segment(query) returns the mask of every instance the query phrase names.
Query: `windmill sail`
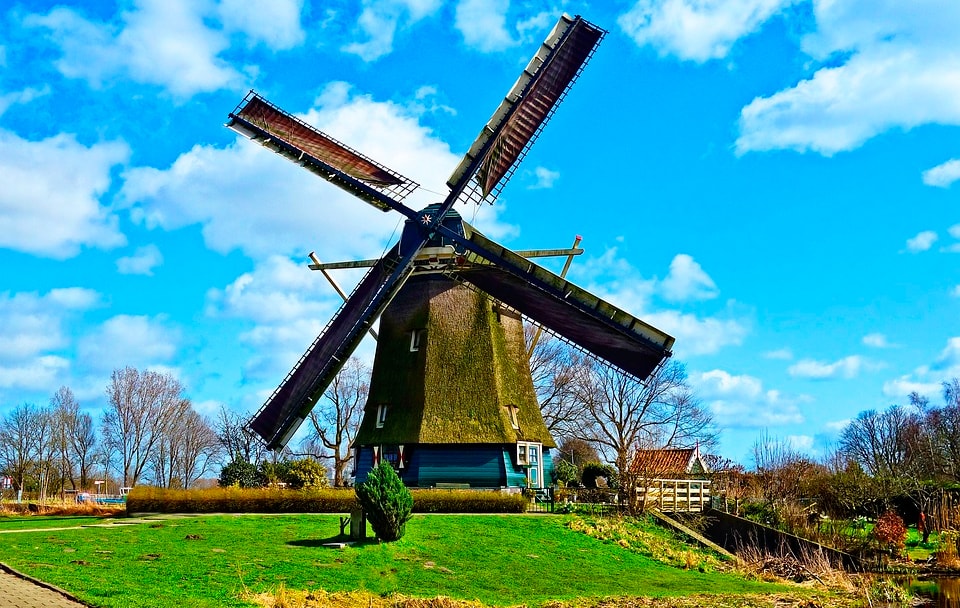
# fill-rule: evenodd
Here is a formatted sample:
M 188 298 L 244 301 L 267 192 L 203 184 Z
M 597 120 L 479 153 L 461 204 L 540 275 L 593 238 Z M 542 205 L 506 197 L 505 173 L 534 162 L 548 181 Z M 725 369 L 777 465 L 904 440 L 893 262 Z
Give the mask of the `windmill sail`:
M 314 172 L 365 201 L 384 211 L 396 208 L 407 195 L 418 187 L 417 183 L 379 164 L 275 106 L 251 91 L 234 112 L 229 115 L 228 127 L 241 134 L 274 149 L 278 153 Z
M 484 198 L 490 195 L 512 171 L 515 165 L 532 143 L 587 62 L 604 35 L 604 31 L 579 17 L 572 18 L 564 14 L 478 137 L 447 183 L 452 188 L 471 177 L 467 173 L 481 154 L 483 159 L 475 175 Z
M 250 422 L 249 427 L 265 440 L 269 449 L 282 449 L 297 430 L 333 379 L 359 344 L 370 327 L 403 284 L 410 269 L 398 269 L 399 257 L 399 246 L 395 246 L 389 253 L 370 269 L 340 310 Z
M 486 254 L 469 253 L 466 258 L 471 264 L 452 274 L 453 278 L 472 285 L 527 317 L 609 363 L 642 380 L 647 378 L 670 353 L 674 338 L 613 305 L 492 241 L 465 223 L 469 240 Z

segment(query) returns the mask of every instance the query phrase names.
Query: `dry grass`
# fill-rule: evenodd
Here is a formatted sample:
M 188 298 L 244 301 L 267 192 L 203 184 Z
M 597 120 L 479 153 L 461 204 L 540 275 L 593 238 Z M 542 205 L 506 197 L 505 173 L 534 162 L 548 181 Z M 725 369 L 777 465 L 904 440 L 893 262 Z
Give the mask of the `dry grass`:
M 126 509 L 124 505 L 106 505 L 91 503 L 77 503 L 73 501 L 49 501 L 44 504 L 30 503 L 20 503 L 8 502 L 0 503 L 0 516 L 22 516 L 26 515 L 47 516 L 115 516 L 124 514 Z
M 571 601 L 549 601 L 540 605 L 541 608 L 851 608 L 862 605 L 862 600 L 853 595 L 834 595 L 823 597 L 801 591 L 795 594 L 705 595 L 665 598 L 631 597 L 590 598 Z M 267 608 L 488 608 L 489 605 L 474 601 L 458 600 L 440 596 L 432 598 L 414 598 L 396 594 L 384 597 L 361 591 L 341 593 L 329 593 L 325 591 L 292 591 L 281 587 L 274 593 L 251 595 L 245 598 Z M 521 604 L 514 608 L 526 608 L 528 604 Z

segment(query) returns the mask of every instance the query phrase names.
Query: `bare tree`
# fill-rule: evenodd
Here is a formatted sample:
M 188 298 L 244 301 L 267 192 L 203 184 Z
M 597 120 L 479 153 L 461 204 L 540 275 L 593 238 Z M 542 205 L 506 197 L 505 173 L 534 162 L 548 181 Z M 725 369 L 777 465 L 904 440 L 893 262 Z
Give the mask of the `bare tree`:
M 183 387 L 172 375 L 149 371 L 141 372 L 131 367 L 113 371 L 107 390 L 109 404 L 102 418 L 103 438 L 120 458 L 120 470 L 124 486 L 136 485 L 171 426 L 179 421 L 189 406 L 189 402 L 182 398 Z
M 36 451 L 38 430 L 40 425 L 39 418 L 42 412 L 33 404 L 25 403 L 11 410 L 0 422 L 0 464 L 7 475 L 11 477 L 15 488 L 19 491 L 24 491 L 26 483 L 34 467 L 37 456 Z
M 90 479 L 92 462 L 92 453 L 97 440 L 92 416 L 80 410 L 80 406 L 70 387 L 62 386 L 51 400 L 51 408 L 53 413 L 57 447 L 59 452 L 61 475 L 61 485 L 65 490 L 67 480 L 73 490 L 88 488 Z
M 310 430 L 309 440 L 322 447 L 327 452 L 319 456 L 331 460 L 335 486 L 344 486 L 346 479 L 346 470 L 351 458 L 350 449 L 360 425 L 369 387 L 369 369 L 356 358 L 350 358 L 324 393 L 322 400 L 309 414 Z
M 218 438 L 209 421 L 194 410 L 190 408 L 177 426 L 178 430 L 176 435 L 179 443 L 179 457 L 175 461 L 174 473 L 179 484 L 185 488 L 189 488 L 209 471 L 220 453 L 221 447 Z
M 905 469 L 908 461 L 909 449 L 917 420 L 904 408 L 895 404 L 883 412 L 872 410 L 863 411 L 843 429 L 839 441 L 839 449 L 842 454 L 857 462 L 873 477 L 895 478 Z
M 258 463 L 263 459 L 264 445 L 256 436 L 246 430 L 248 416 L 236 413 L 223 404 L 218 412 L 215 428 L 218 439 L 223 449 L 224 460 L 227 463 L 239 460 L 250 463 Z
M 686 375 L 683 365 L 675 361 L 670 361 L 656 370 L 644 383 L 610 366 L 597 364 L 582 367 L 577 377 L 577 399 L 586 412 L 587 424 L 582 428 L 580 438 L 594 442 L 617 469 L 623 484 L 629 479 L 632 460 L 639 448 L 689 447 L 698 442 L 712 445 L 716 436 L 709 413 L 697 401 L 686 382 Z
M 577 437 L 585 419 L 585 410 L 577 398 L 576 378 L 583 368 L 590 366 L 587 357 L 576 348 L 549 334 L 543 334 L 537 342 L 530 356 L 530 368 L 535 389 L 544 422 L 548 430 L 558 443 Z M 528 324 L 524 328 L 528 350 L 536 331 L 536 327 Z

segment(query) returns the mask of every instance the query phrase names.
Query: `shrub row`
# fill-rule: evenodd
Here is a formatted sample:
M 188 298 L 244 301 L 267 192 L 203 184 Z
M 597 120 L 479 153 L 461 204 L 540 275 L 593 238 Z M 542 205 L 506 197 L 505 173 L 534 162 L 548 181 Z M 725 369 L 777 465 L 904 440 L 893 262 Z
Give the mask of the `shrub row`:
M 354 491 L 350 489 L 309 489 L 293 490 L 273 488 L 262 488 L 242 489 L 235 487 L 194 490 L 173 490 L 139 486 L 127 496 L 127 513 L 154 512 L 183 513 L 348 513 L 358 505 Z
M 519 493 L 506 493 L 494 491 L 459 490 L 415 489 L 412 493 L 414 501 L 413 511 L 419 513 L 522 513 L 526 511 L 528 504 L 528 499 Z
M 348 513 L 359 506 L 354 490 L 349 488 L 296 490 L 272 488 L 257 488 L 243 489 L 235 487 L 191 490 L 175 490 L 138 486 L 127 496 L 127 513 L 161 512 L 166 513 Z M 528 500 L 520 494 L 510 494 L 492 491 L 415 489 L 411 491 L 414 499 L 413 511 L 420 513 L 521 513 L 526 511 Z

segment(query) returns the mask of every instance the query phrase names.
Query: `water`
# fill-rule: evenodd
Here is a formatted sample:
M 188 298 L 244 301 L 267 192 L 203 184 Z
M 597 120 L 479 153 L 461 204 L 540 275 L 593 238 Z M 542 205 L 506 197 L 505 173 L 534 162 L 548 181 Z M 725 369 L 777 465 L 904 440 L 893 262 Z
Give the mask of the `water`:
M 922 578 L 912 577 L 897 578 L 898 583 L 920 598 L 928 598 L 930 602 L 923 605 L 938 608 L 960 608 L 960 577 L 926 577 Z

